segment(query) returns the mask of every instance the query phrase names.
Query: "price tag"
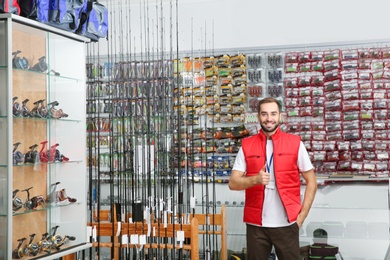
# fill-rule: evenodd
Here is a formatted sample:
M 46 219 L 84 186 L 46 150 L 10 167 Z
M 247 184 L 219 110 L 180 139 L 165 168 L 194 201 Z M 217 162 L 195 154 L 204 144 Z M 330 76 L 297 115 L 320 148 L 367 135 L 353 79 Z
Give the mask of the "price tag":
M 172 212 L 171 207 L 171 201 L 172 200 L 168 199 L 167 207 L 167 211 L 170 212 Z
M 139 244 L 141 245 L 145 245 L 146 243 L 146 235 L 140 235 L 139 238 Z
M 117 231 L 116 236 L 119 236 L 121 232 L 121 222 L 116 222 L 118 223 L 118 227 Z
M 191 197 L 190 200 L 190 206 L 191 208 L 195 208 L 196 201 L 196 197 Z
M 92 227 L 91 226 L 87 226 L 87 237 L 91 237 L 92 235 Z
M 126 234 L 124 235 L 122 235 L 122 244 L 123 244 L 127 245 L 128 243 L 128 235 Z
M 184 231 L 177 231 L 177 241 L 181 242 L 184 241 Z
M 167 211 L 164 211 L 163 214 L 163 222 L 164 228 L 167 228 Z
M 97 230 L 95 225 L 92 232 L 92 237 L 94 242 L 95 241 L 96 243 L 97 234 Z
M 139 238 L 137 234 L 134 234 L 130 236 L 130 244 L 135 245 L 137 245 L 139 241 L 138 238 Z
M 160 204 L 159 209 L 162 211 L 164 208 L 164 203 L 162 199 L 160 199 L 160 201 L 159 206 Z

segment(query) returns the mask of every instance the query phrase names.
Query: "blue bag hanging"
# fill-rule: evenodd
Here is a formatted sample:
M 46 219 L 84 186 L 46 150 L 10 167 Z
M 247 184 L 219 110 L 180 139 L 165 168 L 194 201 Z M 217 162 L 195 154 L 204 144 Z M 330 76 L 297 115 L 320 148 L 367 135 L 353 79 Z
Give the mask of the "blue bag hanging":
M 18 0 L 0 0 L 0 13 L 7 13 L 20 14 L 20 9 L 19 5 Z
M 68 2 L 72 2 L 74 0 L 49 0 L 49 4 L 48 17 L 49 22 L 56 22 L 58 23 L 62 21 L 67 11 L 67 5 L 70 4 L 70 5 L 72 4 Z
M 74 32 L 78 28 L 80 21 L 80 14 L 87 4 L 87 0 L 50 0 L 49 11 L 49 19 L 48 24 L 49 24 L 55 27 Z
M 49 0 L 19 0 L 20 9 L 21 9 L 20 15 L 31 19 L 46 23 L 48 20 Z
M 108 30 L 108 12 L 107 8 L 103 5 L 97 2 L 88 2 L 87 6 L 84 9 L 81 14 L 80 24 L 76 32 L 89 38 L 93 40 L 97 41 L 101 38 L 106 38 Z
M 74 18 L 74 26 L 75 24 L 73 31 L 76 31 L 80 24 L 81 19 L 81 15 L 83 11 L 86 7 L 88 2 L 86 1 L 88 0 L 74 0 L 73 5 L 73 9 L 72 13 Z

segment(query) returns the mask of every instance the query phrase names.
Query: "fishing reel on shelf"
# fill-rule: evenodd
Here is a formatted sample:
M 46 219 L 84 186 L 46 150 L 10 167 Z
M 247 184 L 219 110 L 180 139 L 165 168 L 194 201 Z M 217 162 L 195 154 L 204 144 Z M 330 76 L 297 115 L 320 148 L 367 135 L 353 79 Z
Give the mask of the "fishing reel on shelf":
M 48 109 L 47 108 L 44 104 L 45 99 L 41 99 L 39 100 L 38 100 L 33 103 L 34 105 L 33 109 L 31 111 L 31 115 L 32 117 L 41 118 L 47 118 L 48 113 Z
M 59 144 L 52 145 L 50 148 L 51 149 L 46 149 L 46 152 L 45 150 L 46 146 L 48 142 L 49 141 L 45 141 L 41 142 L 42 146 L 40 152 L 39 151 L 40 161 L 44 163 L 54 162 L 55 158 L 56 148 Z
M 42 234 L 42 237 L 40 241 L 38 242 L 39 252 L 48 252 L 50 250 L 51 244 L 48 240 L 49 233 L 45 232 L 47 233 Z
M 22 107 L 19 102 L 17 102 L 18 97 L 16 96 L 14 97 L 13 98 L 13 116 L 18 117 L 20 117 L 22 114 Z
M 21 112 L 22 117 L 29 117 L 31 116 L 31 112 L 27 105 L 28 101 L 29 103 L 29 98 L 28 100 L 27 98 L 23 100 L 22 103 L 22 114 Z
M 22 199 L 21 198 L 17 196 L 17 194 L 19 191 L 19 189 L 15 189 L 12 194 L 12 200 L 13 204 L 12 208 L 13 212 L 14 213 L 18 211 L 22 208 L 23 208 L 24 204 Z
M 20 259 L 25 256 L 28 256 L 28 248 L 25 246 L 22 247 L 23 244 L 26 239 L 27 238 L 23 238 L 16 240 L 18 241 L 18 245 L 17 246 L 12 252 L 12 258 L 16 259 Z
M 31 116 L 31 112 L 29 108 L 27 106 L 28 101 L 31 101 L 27 98 L 22 101 L 22 105 L 21 106 L 19 102 L 17 102 L 18 97 L 16 96 L 12 98 L 12 112 L 13 116 L 18 117 L 29 117 Z
M 18 146 L 22 143 L 19 142 L 17 142 L 13 144 L 13 165 L 16 165 L 24 163 L 24 157 L 23 153 L 17 150 Z
M 61 235 L 56 234 L 57 230 L 59 226 L 58 225 L 52 228 L 52 233 L 53 234 L 49 235 L 48 240 L 51 244 L 51 247 L 54 248 L 58 244 L 60 244 L 63 239 Z
M 52 184 L 53 188 L 51 192 L 48 196 L 46 200 L 47 202 L 52 203 L 72 203 L 77 202 L 77 199 L 75 198 L 68 197 L 68 196 L 65 189 L 57 190 L 57 186 L 61 183 L 59 182 L 57 182 Z
M 30 199 L 30 194 L 29 190 L 33 188 L 34 187 L 31 187 L 24 190 L 21 190 L 27 192 L 27 199 L 25 203 L 24 202 L 24 207 L 28 210 L 33 210 L 37 208 L 39 206 L 43 206 L 44 202 L 45 204 L 45 199 L 40 195 L 35 196 Z
M 58 101 L 54 101 L 48 104 L 49 110 L 50 115 L 49 113 L 50 118 L 58 119 L 66 117 L 68 117 L 68 114 L 64 113 L 62 109 L 58 109 L 55 107 L 59 105 L 59 103 Z
M 30 235 L 30 239 L 28 243 L 27 248 L 29 252 L 29 255 L 34 256 L 36 256 L 39 252 L 39 247 L 38 243 L 33 243 L 33 241 L 36 235 L 35 233 L 31 234 Z
M 57 250 L 61 250 L 59 249 L 69 241 L 75 241 L 76 239 L 76 237 L 74 236 L 65 235 L 61 241 L 59 243 L 55 244 L 54 245 Z
M 48 240 L 51 244 L 51 248 L 55 249 L 59 251 L 63 245 L 64 245 L 69 241 L 74 241 L 76 238 L 74 236 L 70 236 L 66 235 L 63 237 L 60 235 L 56 234 L 59 226 L 58 225 L 52 228 L 52 234 L 50 235 Z
M 50 149 L 46 149 L 46 152 L 45 149 L 48 142 L 49 141 L 45 141 L 41 142 L 42 146 L 40 151 L 39 154 L 40 161 L 44 163 L 62 162 L 66 162 L 69 161 L 69 158 L 62 154 L 60 152 L 57 148 L 59 145 L 58 143 L 54 144 L 55 145 L 50 146 Z
M 44 73 L 48 70 L 48 66 L 46 60 L 46 56 L 43 56 L 39 58 L 37 63 L 32 67 L 31 66 L 30 70 L 33 71 Z
M 21 57 L 17 56 L 22 52 L 19 50 L 16 51 L 12 53 L 13 57 L 12 61 L 13 65 L 13 68 L 26 70 L 30 68 L 29 63 L 29 62 L 26 57 Z
M 57 148 L 56 150 L 55 155 L 55 161 L 58 162 L 65 162 L 69 161 L 69 158 L 62 154 L 60 152 Z
M 24 162 L 27 163 L 36 163 L 40 161 L 38 150 L 37 152 L 36 149 L 38 146 L 38 144 L 35 144 L 29 147 L 30 150 L 27 152 L 25 154 Z

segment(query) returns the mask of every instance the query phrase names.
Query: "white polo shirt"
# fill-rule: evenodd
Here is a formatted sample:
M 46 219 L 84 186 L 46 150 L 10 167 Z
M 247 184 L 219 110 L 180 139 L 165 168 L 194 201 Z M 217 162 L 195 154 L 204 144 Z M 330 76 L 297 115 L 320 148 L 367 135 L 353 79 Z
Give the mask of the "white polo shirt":
M 284 208 L 281 201 L 277 188 L 275 184 L 275 180 L 273 162 L 273 145 L 272 140 L 267 140 L 266 150 L 267 170 L 270 174 L 270 183 L 266 186 L 265 190 L 265 194 L 263 207 L 262 220 L 262 226 L 267 227 L 279 227 L 288 226 L 292 224 L 288 222 L 287 216 Z M 301 140 L 298 155 L 297 165 L 300 172 L 305 172 L 314 169 L 306 149 L 304 145 Z M 239 171 L 246 172 L 246 163 L 244 153 L 241 147 L 238 152 L 233 166 L 233 170 L 237 170 Z

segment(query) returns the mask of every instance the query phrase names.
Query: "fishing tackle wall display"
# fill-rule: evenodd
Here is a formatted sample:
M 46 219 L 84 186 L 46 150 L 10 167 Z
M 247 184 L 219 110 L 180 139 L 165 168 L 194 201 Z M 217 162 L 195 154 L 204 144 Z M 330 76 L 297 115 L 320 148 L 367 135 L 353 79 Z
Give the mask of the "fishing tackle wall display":
M 289 52 L 285 54 L 285 75 L 284 84 L 287 121 L 286 126 L 288 131 L 301 136 L 314 164 L 316 173 L 325 176 L 351 176 L 388 177 L 389 171 L 389 122 L 390 65 L 389 47 L 364 47 L 337 48 L 319 51 Z
M 183 167 L 179 174 L 186 176 L 229 176 L 235 159 L 235 155 L 240 146 L 240 140 L 249 133 L 245 127 L 245 115 L 247 100 L 246 58 L 243 54 L 230 56 L 226 54 L 224 55 L 201 58 L 186 57 L 176 61 L 181 84 L 176 90 L 179 94 L 174 104 L 175 113 L 179 114 L 183 123 L 178 139 L 175 139 L 175 151 L 179 155 L 179 148 L 182 156 L 174 159 Z

